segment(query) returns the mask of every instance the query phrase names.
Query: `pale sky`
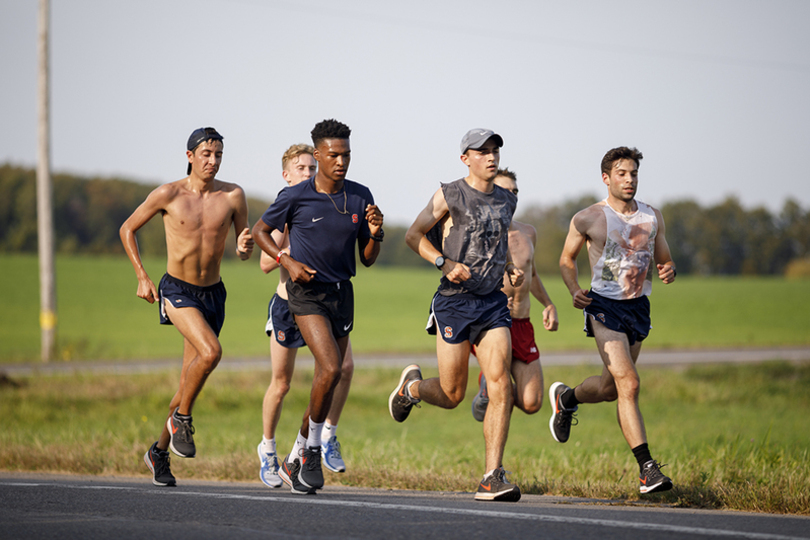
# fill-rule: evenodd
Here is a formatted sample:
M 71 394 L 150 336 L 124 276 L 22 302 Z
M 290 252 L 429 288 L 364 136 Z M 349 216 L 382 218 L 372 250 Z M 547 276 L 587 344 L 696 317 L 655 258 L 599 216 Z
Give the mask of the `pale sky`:
M 500 161 L 519 175 L 520 209 L 532 204 L 553 204 L 584 195 L 605 195 L 598 168 L 603 154 L 613 146 L 634 146 L 643 151 L 638 198 L 654 205 L 689 198 L 710 206 L 733 194 L 748 208 L 763 205 L 775 212 L 791 197 L 810 208 L 810 182 L 806 164 L 810 149 L 810 1 L 513 1 L 385 1 L 139 0 L 51 0 L 52 170 L 86 175 L 117 176 L 152 183 L 170 182 L 186 175 L 186 139 L 196 127 L 215 126 L 225 138 L 225 154 L 218 178 L 240 184 L 250 196 L 272 199 L 281 187 L 280 156 L 291 143 L 310 142 L 309 132 L 320 119 L 335 118 L 352 127 L 352 160 L 348 177 L 369 186 L 389 223 L 409 225 L 439 185 L 467 174 L 458 156 L 462 134 L 474 126 L 493 129 L 505 138 Z M 37 153 L 37 0 L 0 0 L 0 161 L 34 167 Z

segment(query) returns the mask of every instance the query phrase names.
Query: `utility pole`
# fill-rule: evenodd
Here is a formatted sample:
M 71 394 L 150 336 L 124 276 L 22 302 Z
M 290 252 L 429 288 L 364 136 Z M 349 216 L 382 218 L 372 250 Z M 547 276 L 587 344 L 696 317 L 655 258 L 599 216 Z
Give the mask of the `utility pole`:
M 49 70 L 49 0 L 39 0 L 38 58 L 39 63 L 38 78 L 38 143 L 37 188 L 38 250 L 39 257 L 40 293 L 41 358 L 44 363 L 53 359 L 55 346 L 56 328 L 56 305 L 53 214 L 52 207 L 52 189 L 50 171 Z

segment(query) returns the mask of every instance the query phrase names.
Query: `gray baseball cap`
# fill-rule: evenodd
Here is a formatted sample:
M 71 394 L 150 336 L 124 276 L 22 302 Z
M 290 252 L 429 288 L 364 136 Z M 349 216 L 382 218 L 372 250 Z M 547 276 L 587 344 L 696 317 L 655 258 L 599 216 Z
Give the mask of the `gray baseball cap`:
M 494 137 L 498 147 L 503 147 L 503 138 L 490 129 L 475 128 L 468 131 L 462 139 L 460 147 L 462 155 L 469 149 L 478 149 L 484 145 L 489 139 Z

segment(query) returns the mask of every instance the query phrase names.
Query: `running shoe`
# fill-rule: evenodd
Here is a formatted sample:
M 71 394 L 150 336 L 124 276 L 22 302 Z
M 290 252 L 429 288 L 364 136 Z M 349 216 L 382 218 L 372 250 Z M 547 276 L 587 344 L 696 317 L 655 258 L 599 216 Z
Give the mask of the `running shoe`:
M 269 453 L 262 452 L 262 443 L 259 443 L 258 450 L 261 465 L 260 468 L 260 480 L 267 486 L 273 488 L 278 488 L 282 486 L 282 481 L 279 475 L 279 467 L 276 454 L 275 452 Z
M 573 415 L 579 408 L 568 409 L 564 408 L 561 401 L 561 395 L 571 388 L 561 382 L 554 382 L 549 389 L 549 397 L 552 407 L 552 414 L 549 423 L 550 430 L 555 440 L 561 443 L 565 443 L 569 439 L 571 426 L 578 424 L 578 419 Z
M 299 474 L 299 480 L 303 486 L 312 489 L 321 489 L 324 484 L 324 480 L 321 462 L 321 446 L 316 447 L 305 447 L 301 459 L 301 468 Z
M 193 435 L 195 431 L 192 422 L 191 416 L 181 418 L 178 414 L 177 408 L 167 420 L 167 425 L 170 435 L 169 448 L 177 455 L 184 458 L 193 458 L 196 454 L 196 448 L 194 442 Z
M 406 367 L 402 372 L 398 385 L 389 396 L 389 411 L 393 419 L 398 422 L 402 422 L 408 417 L 413 406 L 418 404 L 420 400 L 410 396 L 407 390 L 408 383 L 415 380 L 422 380 L 420 366 L 413 364 Z
M 153 477 L 152 481 L 154 485 L 161 486 L 176 486 L 176 479 L 172 474 L 170 468 L 170 455 L 168 451 L 156 449 L 156 441 L 144 455 L 144 461 L 152 473 Z
M 321 447 L 323 458 L 323 465 L 329 470 L 336 473 L 342 473 L 346 471 L 345 463 L 342 457 L 340 443 L 335 435 L 329 438 Z
M 479 386 L 479 390 L 472 400 L 472 414 L 475 419 L 480 422 L 483 422 L 489 401 L 485 377 L 483 377 L 483 373 L 480 373 L 478 378 Z
M 649 460 L 641 467 L 640 478 L 640 490 L 641 494 L 665 491 L 672 489 L 673 485 L 671 479 L 662 473 L 659 469 L 666 465 L 660 465 L 656 460 Z
M 507 472 L 501 466 L 483 479 L 479 485 L 478 490 L 475 496 L 475 500 L 488 501 L 518 502 L 521 497 L 520 487 L 509 483 L 506 477 Z
M 290 487 L 293 494 L 316 494 L 315 490 L 307 487 L 302 484 L 299 479 L 299 473 L 301 468 L 300 463 L 300 459 L 296 458 L 292 464 L 288 462 L 288 457 L 283 460 L 279 470 L 279 477 Z

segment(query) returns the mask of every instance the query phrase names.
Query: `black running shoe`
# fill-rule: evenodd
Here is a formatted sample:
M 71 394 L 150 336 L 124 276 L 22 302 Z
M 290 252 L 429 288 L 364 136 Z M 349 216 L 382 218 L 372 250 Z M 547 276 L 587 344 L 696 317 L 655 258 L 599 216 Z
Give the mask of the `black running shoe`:
M 309 448 L 305 446 L 301 460 L 301 468 L 299 474 L 299 481 L 306 487 L 312 489 L 321 489 L 324 484 L 324 480 L 321 461 L 321 447 L 320 446 Z
M 415 380 L 422 380 L 420 366 L 413 364 L 406 367 L 402 372 L 398 385 L 389 396 L 389 411 L 393 419 L 398 422 L 402 422 L 408 417 L 413 406 L 418 404 L 421 400 L 411 397 L 407 390 L 407 384 Z
M 489 501 L 517 502 L 521 497 L 521 493 L 519 487 L 510 483 L 506 478 L 507 472 L 501 467 L 499 467 L 481 481 L 474 500 Z
M 196 449 L 193 437 L 195 431 L 192 422 L 191 416 L 181 418 L 178 414 L 178 408 L 174 412 L 167 420 L 167 427 L 171 436 L 169 445 L 170 449 L 177 455 L 184 458 L 193 458 L 196 454 Z
M 161 486 L 176 486 L 176 480 L 172 474 L 170 468 L 170 456 L 168 451 L 162 451 L 156 448 L 156 441 L 144 455 L 144 461 L 152 473 L 153 477 L 152 481 L 154 485 Z
M 472 415 L 476 421 L 483 422 L 486 412 L 489 400 L 485 377 L 483 377 L 483 373 L 479 373 L 479 390 L 472 400 Z
M 672 489 L 673 485 L 671 479 L 662 473 L 659 469 L 666 465 L 660 465 L 656 460 L 649 460 L 641 467 L 640 478 L 640 491 L 642 494 L 665 491 Z
M 549 423 L 550 430 L 555 440 L 561 443 L 565 443 L 569 439 L 571 426 L 576 425 L 578 421 L 574 414 L 578 409 L 578 407 L 571 409 L 564 408 L 561 402 L 561 395 L 571 388 L 561 382 L 554 382 L 549 389 L 549 397 L 552 407 L 552 414 Z
M 278 473 L 282 480 L 290 487 L 293 494 L 316 494 L 315 490 L 307 487 L 302 484 L 299 479 L 299 473 L 301 469 L 299 457 L 297 458 L 291 463 L 288 462 L 289 455 L 283 460 Z

